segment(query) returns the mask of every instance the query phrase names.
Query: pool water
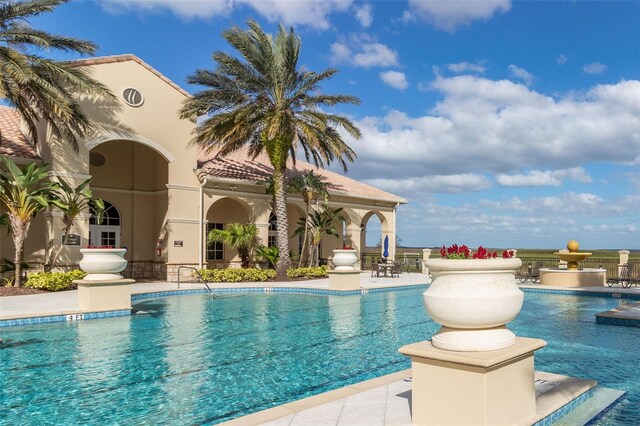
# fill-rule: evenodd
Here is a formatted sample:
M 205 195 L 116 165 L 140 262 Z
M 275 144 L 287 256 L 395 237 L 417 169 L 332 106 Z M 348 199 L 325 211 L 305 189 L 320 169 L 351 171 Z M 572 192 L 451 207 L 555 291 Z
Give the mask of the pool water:
M 288 293 L 225 295 L 212 300 L 208 295 L 177 296 L 137 301 L 133 307 L 148 314 L 108 319 L 15 327 L 0 329 L 5 344 L 0 347 L 0 423 L 26 425 L 61 424 L 214 424 L 277 405 L 411 367 L 409 360 L 396 351 L 402 345 L 429 338 L 439 327 L 426 314 L 422 304 L 422 288 L 352 296 L 334 296 Z M 617 306 L 619 299 L 558 295 L 527 292 L 522 313 L 509 327 L 518 335 L 545 339 L 549 345 L 536 353 L 536 369 L 597 380 L 604 386 L 628 391 L 628 399 L 600 422 L 604 425 L 637 425 L 640 418 L 640 329 L 596 324 L 593 314 Z

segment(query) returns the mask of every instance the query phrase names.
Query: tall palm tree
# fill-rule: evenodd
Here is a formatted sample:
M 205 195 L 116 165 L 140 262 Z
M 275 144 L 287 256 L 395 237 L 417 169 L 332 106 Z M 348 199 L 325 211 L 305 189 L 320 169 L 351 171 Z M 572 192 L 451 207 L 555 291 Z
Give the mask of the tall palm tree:
M 224 230 L 216 229 L 212 229 L 208 235 L 208 244 L 219 241 L 237 250 L 240 258 L 242 267 L 247 269 L 250 265 L 251 257 L 257 243 L 257 229 L 254 224 L 228 223 Z
M 326 205 L 329 195 L 327 189 L 327 184 L 324 182 L 322 177 L 315 174 L 312 169 L 291 179 L 290 184 L 292 191 L 299 193 L 302 197 L 306 205 L 306 213 L 305 217 L 306 223 L 304 230 L 302 250 L 299 261 L 298 267 L 302 267 L 303 260 L 305 257 L 305 250 L 307 249 L 309 220 L 309 215 L 311 208 L 311 202 L 322 196 L 324 199 Z
M 200 69 L 188 77 L 188 83 L 206 87 L 186 101 L 181 112 L 181 117 L 195 120 L 197 116 L 208 116 L 197 128 L 192 142 L 208 151 L 217 150 L 217 156 L 224 156 L 248 144 L 248 154 L 254 158 L 264 151 L 273 168 L 277 225 L 277 242 L 280 254 L 276 271 L 279 278 L 286 278 L 286 270 L 290 265 L 286 203 L 285 173 L 288 159 L 295 161 L 295 153 L 299 149 L 319 167 L 337 160 L 346 170 L 347 161 L 352 162 L 356 154 L 346 144 L 337 129 L 341 128 L 354 137 L 360 137 L 360 131 L 350 120 L 340 115 L 323 112 L 322 108 L 342 103 L 359 104 L 358 97 L 321 94 L 319 84 L 336 73 L 337 69 L 328 69 L 319 73 L 298 69 L 301 41 L 292 28 L 287 30 L 281 24 L 275 38 L 265 33 L 256 22 L 249 21 L 247 31 L 235 26 L 221 34 L 230 45 L 238 51 L 242 60 L 222 51 L 214 52 L 213 57 L 218 66 L 214 71 Z
M 77 92 L 115 101 L 115 98 L 106 87 L 89 76 L 85 68 L 75 66 L 71 63 L 52 60 L 40 56 L 39 52 L 52 50 L 85 54 L 94 54 L 96 47 L 93 43 L 64 36 L 59 36 L 33 28 L 29 24 L 28 19 L 41 14 L 53 11 L 55 7 L 69 0 L 32 0 L 18 1 L 0 0 L 0 98 L 17 108 L 27 128 L 31 141 L 36 144 L 38 137 L 38 123 L 42 120 L 49 124 L 52 135 L 69 143 L 77 150 L 79 141 L 90 128 L 89 118 L 81 111 L 78 101 L 73 97 Z
M 54 186 L 48 180 L 47 166 L 31 163 L 22 170 L 11 160 L 7 157 L 3 157 L 2 161 L 7 170 L 0 169 L 0 204 L 5 208 L 11 229 L 11 233 L 15 248 L 14 262 L 15 266 L 15 277 L 14 286 L 18 287 L 22 286 L 22 268 L 24 253 L 24 242 L 27 237 L 32 218 L 40 212 L 49 206 Z

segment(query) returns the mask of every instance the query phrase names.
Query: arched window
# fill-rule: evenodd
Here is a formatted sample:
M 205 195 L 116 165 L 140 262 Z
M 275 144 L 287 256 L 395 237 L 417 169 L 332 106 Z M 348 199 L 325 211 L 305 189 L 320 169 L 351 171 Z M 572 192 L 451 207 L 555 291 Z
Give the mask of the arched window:
M 121 219 L 119 211 L 114 205 L 107 201 L 104 201 L 104 207 L 103 219 L 100 224 L 97 223 L 95 215 L 95 211 L 91 208 L 91 215 L 89 219 L 89 244 L 93 246 L 102 247 L 121 247 Z
M 100 225 L 116 226 L 120 226 L 120 214 L 117 208 L 112 204 L 107 201 L 104 201 L 104 206 L 103 219 Z M 91 215 L 89 221 L 89 225 L 97 225 L 96 220 L 95 211 L 92 206 L 90 210 Z

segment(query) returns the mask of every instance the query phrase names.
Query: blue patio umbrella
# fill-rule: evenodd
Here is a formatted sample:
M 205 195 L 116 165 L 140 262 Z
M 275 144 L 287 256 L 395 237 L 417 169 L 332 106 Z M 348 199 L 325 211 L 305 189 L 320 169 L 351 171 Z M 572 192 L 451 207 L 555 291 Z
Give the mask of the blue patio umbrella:
M 389 247 L 389 239 L 388 235 L 386 235 L 384 241 L 383 246 L 384 250 L 383 253 L 383 257 L 387 258 L 389 255 L 388 249 Z

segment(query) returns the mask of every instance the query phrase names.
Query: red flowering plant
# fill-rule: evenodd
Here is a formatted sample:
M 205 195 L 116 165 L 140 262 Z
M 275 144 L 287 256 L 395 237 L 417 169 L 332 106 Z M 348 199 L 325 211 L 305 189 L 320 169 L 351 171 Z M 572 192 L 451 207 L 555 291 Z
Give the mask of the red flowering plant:
M 346 244 L 343 244 L 342 250 L 353 250 L 355 249 L 351 246 Z
M 478 247 L 477 251 L 472 253 L 468 246 L 464 245 L 460 246 L 453 244 L 448 247 L 442 246 L 440 253 L 443 258 L 450 259 L 490 259 L 497 258 L 498 254 L 496 251 L 492 252 L 481 246 Z M 514 252 L 510 250 L 504 250 L 502 254 L 502 258 L 511 258 L 514 256 Z

